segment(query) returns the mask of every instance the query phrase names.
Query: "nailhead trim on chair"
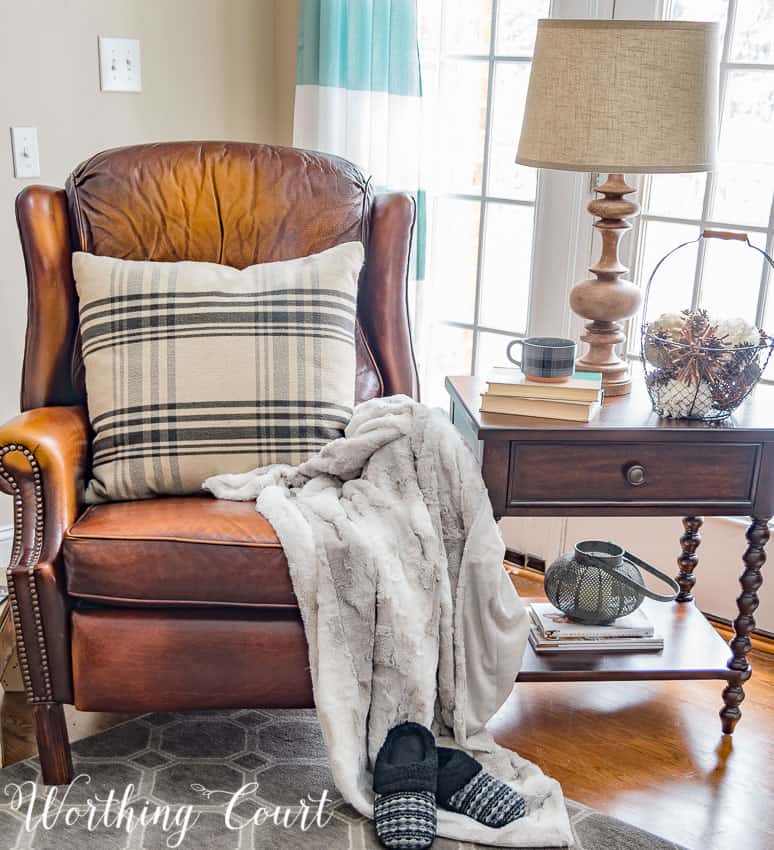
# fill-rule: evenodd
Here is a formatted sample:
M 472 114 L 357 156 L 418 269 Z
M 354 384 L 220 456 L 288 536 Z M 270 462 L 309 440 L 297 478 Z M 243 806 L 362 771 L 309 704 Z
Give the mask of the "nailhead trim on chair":
M 35 573 L 35 569 L 39 562 L 43 544 L 44 506 L 40 467 L 32 451 L 21 444 L 9 444 L 0 448 L 0 475 L 11 489 L 14 503 L 14 533 L 11 560 L 7 570 L 8 590 L 14 626 L 20 668 L 28 700 L 34 703 L 53 701 L 53 691 Z M 24 562 L 34 621 L 36 640 L 40 656 L 41 670 L 43 678 L 43 694 L 36 694 L 33 686 L 28 658 L 21 626 L 21 614 L 16 593 L 13 569 L 22 564 L 23 556 L 23 539 L 24 505 L 21 488 L 15 477 L 4 466 L 4 455 L 16 451 L 21 452 L 32 468 L 35 509 L 33 545 Z

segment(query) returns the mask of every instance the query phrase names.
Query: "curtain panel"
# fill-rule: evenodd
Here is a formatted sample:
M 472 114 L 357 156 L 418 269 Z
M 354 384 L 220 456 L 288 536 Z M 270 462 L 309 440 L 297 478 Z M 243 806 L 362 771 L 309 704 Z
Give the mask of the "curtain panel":
M 418 203 L 412 264 L 413 278 L 424 278 L 426 235 L 426 199 L 421 180 L 421 154 L 422 112 L 416 0 L 301 0 L 298 42 L 293 145 L 345 157 L 371 176 L 375 192 L 404 191 L 413 195 Z

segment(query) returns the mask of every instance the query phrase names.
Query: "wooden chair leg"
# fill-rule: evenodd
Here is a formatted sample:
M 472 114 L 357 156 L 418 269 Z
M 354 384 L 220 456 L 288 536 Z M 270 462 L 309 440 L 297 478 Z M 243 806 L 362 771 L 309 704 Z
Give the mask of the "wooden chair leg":
M 68 784 L 72 779 L 73 771 L 70 746 L 62 703 L 46 702 L 32 704 L 34 726 L 44 785 L 55 785 Z

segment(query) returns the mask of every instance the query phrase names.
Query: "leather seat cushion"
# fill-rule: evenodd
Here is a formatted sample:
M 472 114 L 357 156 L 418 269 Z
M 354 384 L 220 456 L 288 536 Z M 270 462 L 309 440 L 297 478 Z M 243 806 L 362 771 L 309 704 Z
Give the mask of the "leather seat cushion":
M 99 504 L 87 509 L 65 535 L 63 546 L 68 592 L 73 596 L 104 603 L 145 606 L 296 606 L 286 558 L 274 530 L 265 518 L 256 512 L 254 503 L 221 501 L 207 496 L 194 496 Z

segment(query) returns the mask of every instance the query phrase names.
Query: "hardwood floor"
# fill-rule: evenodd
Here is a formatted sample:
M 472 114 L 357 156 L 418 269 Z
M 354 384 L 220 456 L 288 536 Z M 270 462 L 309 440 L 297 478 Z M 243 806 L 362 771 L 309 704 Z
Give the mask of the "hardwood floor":
M 534 761 L 560 781 L 567 796 L 696 850 L 770 850 L 774 845 L 774 656 L 756 650 L 751 657 L 755 672 L 746 689 L 743 717 L 731 742 L 720 734 L 721 682 L 572 683 L 519 685 L 490 725 L 498 741 Z M 30 713 L 22 694 L 6 694 L 0 708 L 6 765 L 35 753 Z M 131 716 L 122 714 L 85 714 L 68 709 L 68 726 L 73 740 L 99 731 Z M 535 583 L 521 578 L 515 580 L 523 596 L 538 596 Z
M 540 765 L 545 772 L 559 780 L 569 797 L 696 850 L 771 850 L 774 846 L 774 656 L 757 650 L 750 655 L 755 674 L 745 688 L 747 696 L 741 707 L 743 714 L 732 740 L 721 735 L 719 713 L 723 683 L 718 681 L 527 684 L 518 686 L 489 726 L 499 742 Z M 521 577 L 514 581 L 522 596 L 539 596 L 540 585 Z

